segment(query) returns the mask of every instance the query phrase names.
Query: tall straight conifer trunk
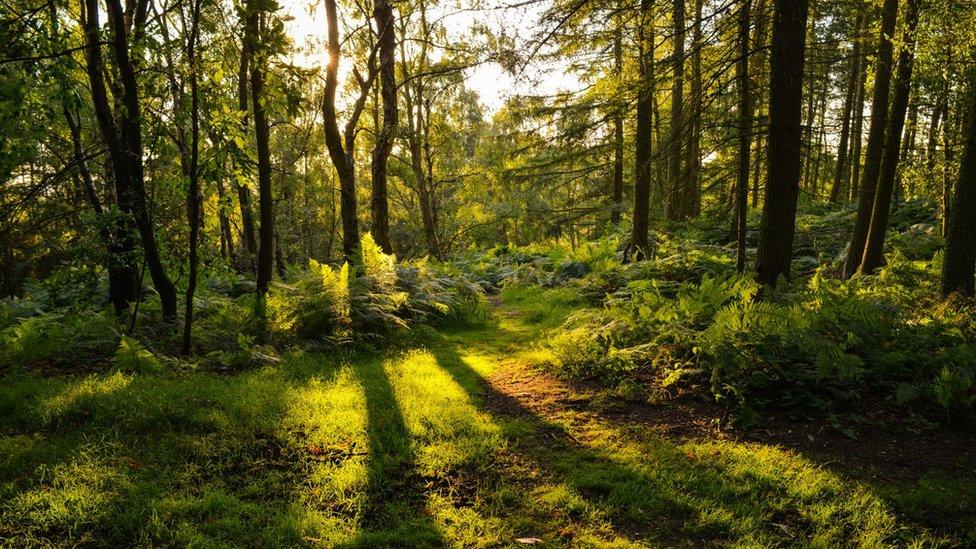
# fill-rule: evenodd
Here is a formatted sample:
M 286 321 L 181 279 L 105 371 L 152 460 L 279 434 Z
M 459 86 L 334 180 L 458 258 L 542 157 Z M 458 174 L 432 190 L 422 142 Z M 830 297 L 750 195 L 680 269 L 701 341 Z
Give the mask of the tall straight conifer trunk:
M 758 281 L 765 285 L 774 285 L 780 276 L 789 276 L 795 226 L 796 206 L 801 168 L 801 137 L 802 85 L 804 68 L 806 27 L 809 5 L 807 0 L 775 0 L 770 60 L 770 92 L 766 191 L 760 227 L 756 267 Z

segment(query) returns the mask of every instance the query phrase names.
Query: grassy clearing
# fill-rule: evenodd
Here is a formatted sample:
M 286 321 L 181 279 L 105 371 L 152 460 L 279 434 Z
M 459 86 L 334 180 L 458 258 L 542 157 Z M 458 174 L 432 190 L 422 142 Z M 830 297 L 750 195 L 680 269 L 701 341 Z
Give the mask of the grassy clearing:
M 636 546 L 721 544 L 739 546 L 976 544 L 972 481 L 944 478 L 870 485 L 855 482 L 796 453 L 769 446 L 722 441 L 675 441 L 566 408 L 544 414 L 492 384 L 493 376 L 524 373 L 548 357 L 534 341 L 577 306 L 572 295 L 555 290 L 508 289 L 494 325 L 420 334 L 400 350 L 383 354 L 295 354 L 275 364 L 227 377 L 204 373 L 97 373 L 84 376 L 47 378 L 11 370 L 0 381 L 0 539 L 15 546 L 71 545 L 276 546 L 507 546 L 522 538 L 538 538 L 551 545 Z

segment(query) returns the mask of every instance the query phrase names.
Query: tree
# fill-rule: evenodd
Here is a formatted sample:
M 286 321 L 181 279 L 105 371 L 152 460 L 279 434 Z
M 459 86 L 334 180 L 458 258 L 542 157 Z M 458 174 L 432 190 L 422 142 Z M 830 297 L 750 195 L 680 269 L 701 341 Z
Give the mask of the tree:
M 683 219 L 687 209 L 685 189 L 686 179 L 682 169 L 682 139 L 684 128 L 683 101 L 684 87 L 685 37 L 685 5 L 684 0 L 673 0 L 673 62 L 670 133 L 669 142 L 668 197 L 666 213 L 667 220 L 676 220 Z
M 120 211 L 126 218 L 119 229 L 120 249 L 125 253 L 133 249 L 133 225 L 141 237 L 144 258 L 162 305 L 163 316 L 169 321 L 175 321 L 177 315 L 176 290 L 165 270 L 148 210 L 144 181 L 140 98 L 135 67 L 130 57 L 130 33 L 136 42 L 140 39 L 147 16 L 147 0 L 137 2 L 128 18 L 118 0 L 110 0 L 106 2 L 111 34 L 110 44 L 116 62 L 119 81 L 116 88 L 121 95 L 119 108 L 112 112 L 103 78 L 107 70 L 101 52 L 101 42 L 97 0 L 86 0 L 82 23 L 84 28 L 87 72 L 97 119 L 112 162 L 112 172 Z
M 912 83 L 915 41 L 915 32 L 918 22 L 920 0 L 908 0 L 902 44 L 899 55 L 894 96 L 892 100 L 890 119 L 885 138 L 883 154 L 873 207 L 859 270 L 863 274 L 869 274 L 883 264 L 883 248 L 895 182 L 896 173 Z
M 796 206 L 801 166 L 801 131 L 802 89 L 808 0 L 774 0 L 774 15 L 770 57 L 770 91 L 766 190 L 759 233 L 756 268 L 758 281 L 765 285 L 774 285 L 780 276 L 789 276 L 795 225 Z
M 383 110 L 382 125 L 376 137 L 372 158 L 372 196 L 371 200 L 372 226 L 372 236 L 385 253 L 393 253 L 389 235 L 389 211 L 387 181 L 387 162 L 392 149 L 398 118 L 395 73 L 395 56 L 396 48 L 395 23 L 392 7 L 389 0 L 375 0 L 373 15 L 375 21 L 378 40 L 379 74 Z
M 862 73 L 863 53 L 863 42 L 860 36 L 865 26 L 865 16 L 863 12 L 863 8 L 859 3 L 854 36 L 854 43 L 851 61 L 851 69 L 842 110 L 841 132 L 837 150 L 837 161 L 829 197 L 830 202 L 837 202 L 843 187 L 847 182 L 851 163 L 860 161 L 858 159 L 849 159 L 849 144 L 852 115 L 858 96 L 858 90 Z M 857 106 L 863 109 L 862 105 Z
M 653 0 L 641 0 L 641 6 L 638 31 L 639 37 L 639 48 L 638 72 L 639 76 L 636 112 L 636 132 L 634 141 L 635 151 L 635 177 L 632 246 L 635 260 L 645 259 L 650 252 L 648 239 L 649 205 L 653 174 L 652 155 L 653 77 L 654 36 L 647 28 L 648 20 L 653 17 Z
M 871 114 L 863 175 L 859 188 L 858 208 L 852 237 L 848 250 L 843 273 L 845 277 L 850 277 L 857 271 L 862 258 L 870 222 L 882 158 L 884 141 L 889 109 L 889 97 L 893 51 L 892 37 L 894 33 L 897 16 L 898 0 L 885 0 L 882 10 L 882 20 L 876 63 Z
M 265 109 L 266 99 L 264 93 L 265 70 L 264 65 L 267 53 L 263 48 L 262 39 L 264 21 L 263 10 L 258 7 L 256 1 L 252 0 L 248 3 L 246 10 L 245 34 L 250 56 L 250 73 L 249 78 L 251 97 L 251 110 L 254 122 L 257 151 L 259 216 L 259 241 L 256 288 L 259 299 L 263 299 L 268 291 L 273 274 L 275 256 L 274 252 L 275 236 L 271 173 L 270 128 Z
M 736 80 L 739 94 L 738 162 L 735 208 L 737 253 L 736 269 L 740 273 L 744 272 L 746 267 L 746 238 L 752 122 L 751 91 L 749 85 L 749 69 L 751 0 L 742 0 L 739 7 L 738 24 L 738 33 L 739 55 L 736 65 Z
M 368 70 L 365 79 L 356 68 L 352 71 L 358 85 L 358 94 L 342 134 L 339 132 L 336 104 L 336 95 L 338 84 L 338 69 L 341 56 L 338 23 L 337 5 L 335 0 L 325 0 L 327 31 L 327 43 L 328 61 L 326 67 L 326 78 L 324 95 L 322 103 L 324 129 L 326 145 L 340 183 L 340 213 L 342 221 L 343 239 L 343 253 L 347 260 L 354 261 L 359 247 L 359 228 L 357 206 L 355 169 L 355 148 L 356 128 L 373 82 L 378 72 L 375 66 L 376 47 L 370 52 L 367 64 Z
M 969 91 L 966 98 L 967 104 L 965 142 L 946 233 L 946 244 L 942 275 L 942 295 L 947 296 L 954 294 L 966 297 L 974 297 L 974 276 L 976 276 L 976 233 L 973 229 L 976 225 L 976 70 L 971 69 L 969 77 Z
M 198 279 L 199 255 L 199 238 L 201 226 L 203 221 L 201 204 L 203 200 L 200 185 L 199 146 L 199 83 L 197 49 L 200 26 L 201 0 L 193 0 L 190 13 L 190 27 L 186 47 L 186 53 L 190 74 L 190 121 L 191 127 L 190 146 L 189 183 L 187 195 L 187 213 L 189 229 L 189 274 L 185 297 L 185 308 L 182 350 L 183 354 L 189 354 L 191 349 L 191 336 L 194 310 L 193 301 Z

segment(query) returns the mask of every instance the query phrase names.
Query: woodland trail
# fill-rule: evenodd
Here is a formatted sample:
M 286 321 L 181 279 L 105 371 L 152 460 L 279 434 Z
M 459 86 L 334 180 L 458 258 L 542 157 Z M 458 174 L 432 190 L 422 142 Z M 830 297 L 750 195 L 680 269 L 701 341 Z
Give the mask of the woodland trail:
M 550 374 L 544 337 L 566 317 L 549 302 L 513 299 L 494 303 L 492 319 L 482 326 L 421 329 L 389 351 L 296 352 L 265 366 L 228 373 L 201 371 L 100 372 L 56 377 L 8 371 L 0 392 L 0 546 L 199 546 L 504 547 L 525 545 L 623 547 L 822 545 L 900 546 L 919 541 L 963 545 L 976 543 L 976 483 L 969 474 L 880 479 L 860 477 L 806 452 L 720 428 L 718 409 L 680 400 L 652 403 L 595 386 L 567 383 Z

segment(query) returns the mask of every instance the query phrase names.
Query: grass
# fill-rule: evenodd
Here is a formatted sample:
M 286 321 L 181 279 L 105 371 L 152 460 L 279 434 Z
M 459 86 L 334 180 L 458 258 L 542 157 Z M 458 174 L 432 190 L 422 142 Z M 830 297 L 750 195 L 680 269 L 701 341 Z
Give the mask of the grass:
M 860 483 L 799 454 L 770 446 L 715 440 L 677 441 L 568 408 L 546 414 L 492 383 L 496 376 L 529 372 L 548 357 L 534 342 L 579 305 L 570 294 L 556 290 L 509 288 L 493 323 L 484 327 L 424 332 L 388 353 L 296 354 L 277 364 L 229 376 L 198 372 L 95 373 L 83 376 L 49 378 L 8 370 L 0 384 L 0 545 L 23 546 L 359 546 L 511 546 L 520 538 L 537 538 L 549 545 L 616 546 L 679 546 L 717 544 L 735 546 L 863 546 L 976 544 L 973 480 L 931 477 L 916 482 Z

